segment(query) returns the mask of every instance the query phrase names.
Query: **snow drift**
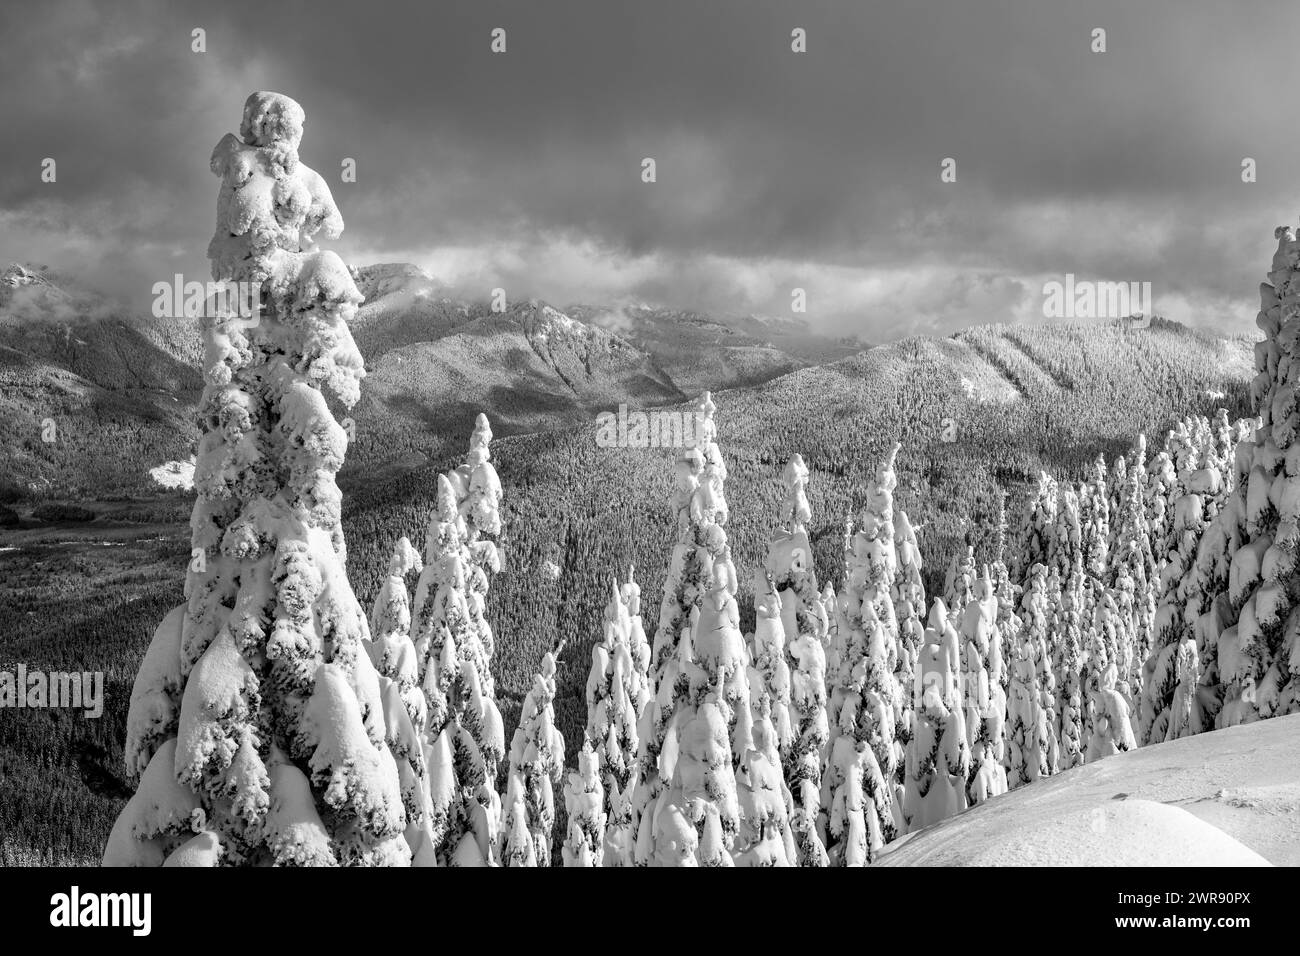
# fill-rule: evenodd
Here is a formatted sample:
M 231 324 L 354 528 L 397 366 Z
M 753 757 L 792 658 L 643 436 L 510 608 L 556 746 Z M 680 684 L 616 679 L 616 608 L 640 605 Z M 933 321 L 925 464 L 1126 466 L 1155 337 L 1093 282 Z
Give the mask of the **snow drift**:
M 1029 865 L 1132 866 L 1256 865 L 1300 865 L 1300 714 L 1180 739 L 1090 763 L 1006 794 L 934 826 L 911 834 L 885 849 L 880 863 L 895 866 Z

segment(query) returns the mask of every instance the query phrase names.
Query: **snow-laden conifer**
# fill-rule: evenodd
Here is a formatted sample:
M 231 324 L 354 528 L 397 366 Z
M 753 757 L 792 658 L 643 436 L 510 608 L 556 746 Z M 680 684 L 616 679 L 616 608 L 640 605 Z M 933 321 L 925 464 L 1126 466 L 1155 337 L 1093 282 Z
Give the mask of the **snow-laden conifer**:
M 1243 437 L 1234 453 L 1235 490 L 1224 508 L 1232 511 L 1231 522 L 1245 533 L 1231 559 L 1227 597 L 1216 654 L 1221 701 L 1214 725 L 1225 727 L 1300 711 L 1300 618 L 1296 558 L 1300 548 L 1300 448 L 1296 431 L 1300 417 L 1293 364 L 1300 313 L 1295 292 L 1300 291 L 1300 242 L 1289 227 L 1276 228 L 1277 245 L 1267 282 L 1260 285 L 1261 306 L 1256 321 L 1265 338 L 1255 346 L 1256 377 L 1251 382 L 1252 404 L 1260 417 L 1251 437 Z M 1223 533 L 1224 546 L 1230 546 L 1234 532 Z
M 381 688 L 385 696 L 396 692 L 402 704 L 402 712 L 385 702 L 386 737 L 397 759 L 407 817 L 407 839 L 414 861 L 420 865 L 435 865 L 438 836 L 434 829 L 437 818 L 433 809 L 423 732 L 427 722 L 427 705 L 419 680 L 419 660 L 411 636 L 411 612 L 405 577 L 423 570 L 421 556 L 404 536 L 396 544 L 389 566 L 389 575 L 381 587 L 370 617 L 371 639 L 364 644 L 381 681 Z
M 505 753 L 504 724 L 495 700 L 490 664 L 495 641 L 484 611 L 491 573 L 499 571 L 502 562 L 494 538 L 501 533 L 500 513 L 501 487 L 490 457 L 491 428 L 485 416 L 479 414 L 464 464 L 438 478 L 435 506 L 426 535 L 424 567 L 416 586 L 413 616 L 414 640 L 428 712 L 425 734 L 435 821 L 446 821 L 438 842 L 440 859 L 461 866 L 496 865 L 502 802 L 496 790 L 496 777 Z
M 651 653 L 640 621 L 639 588 L 629 571 L 629 580 L 622 586 L 611 580 L 610 596 L 604 614 L 602 638 L 592 647 L 592 661 L 586 685 L 588 716 L 585 734 L 586 742 L 594 742 L 593 749 L 601 777 L 601 791 L 605 801 L 600 866 L 631 866 L 634 862 L 635 833 L 633 803 L 638 777 L 637 757 L 640 745 L 638 725 L 651 697 L 648 672 Z
M 968 544 L 963 551 L 954 554 L 945 578 L 944 598 L 946 606 L 954 616 L 954 625 L 956 626 L 965 607 L 974 599 L 977 576 L 977 567 L 974 554 L 974 546 Z
M 504 842 L 501 859 L 505 866 L 550 866 L 552 834 L 555 820 L 555 790 L 560 785 L 564 764 L 564 739 L 555 724 L 554 708 L 556 661 L 563 648 L 563 641 L 559 647 L 546 653 L 522 704 L 520 719 L 511 741 L 506 794 L 502 801 L 503 815 L 501 831 Z
M 903 693 L 897 682 L 898 659 L 908 650 L 901 646 L 894 608 L 894 587 L 898 564 L 894 539 L 895 525 L 892 493 L 896 485 L 894 463 L 899 447 L 896 443 L 877 472 L 847 557 L 845 585 L 837 604 L 847 635 L 829 693 L 829 740 L 826 775 L 822 787 L 822 806 L 828 812 L 831 861 L 845 865 L 858 858 L 858 830 L 844 807 L 843 787 L 862 788 L 870 804 L 857 809 L 864 813 L 867 860 L 896 833 L 902 810 L 895 808 L 895 779 L 904 755 L 897 726 L 904 717 Z M 866 740 L 873 756 L 869 762 L 856 745 Z
M 1079 498 L 1082 559 L 1086 573 L 1099 581 L 1105 581 L 1109 567 L 1110 523 L 1110 501 L 1107 483 L 1108 473 L 1104 457 L 1099 455 L 1092 465 L 1087 479 L 1083 484 Z
M 111 833 L 104 860 L 111 865 L 156 865 L 197 834 L 205 850 L 184 854 L 190 864 L 408 864 L 411 860 L 397 759 L 387 740 L 385 720 L 405 711 L 397 692 L 387 694 L 363 646 L 369 627 L 345 575 L 346 554 L 335 475 L 343 461 L 348 435 L 329 408 L 327 394 L 346 408 L 357 401 L 364 370 L 347 325 L 362 298 L 339 256 L 315 249 L 315 236 L 338 237 L 343 223 L 324 180 L 298 159 L 304 116 L 301 106 L 282 94 L 258 92 L 246 100 L 239 136 L 225 135 L 212 154 L 211 169 L 221 179 L 216 230 L 208 251 L 214 279 L 250 283 L 260 291 L 260 312 L 252 317 L 227 313 L 203 319 L 204 377 L 191 530 L 193 555 L 185 586 L 186 605 L 169 613 L 156 633 L 133 689 L 125 751 L 127 771 L 140 784 Z
M 998 602 L 987 566 L 974 588 L 974 597 L 962 611 L 960 636 L 962 641 L 960 678 L 965 710 L 966 741 L 971 753 L 970 771 L 966 784 L 967 802 L 972 806 L 1007 791 L 1005 767 L 1005 726 L 1007 703 L 1001 679 L 1003 664 L 1001 641 L 996 622 Z
M 919 656 L 913 688 L 914 700 L 914 733 L 907 750 L 903 812 L 907 828 L 911 831 L 936 823 L 967 808 L 966 784 L 970 768 L 970 752 L 967 743 L 960 683 L 960 639 L 942 600 L 935 600 Z
M 751 745 L 747 650 L 740 629 L 736 602 L 737 580 L 724 527 L 729 513 L 723 490 L 727 471 L 717 443 L 714 402 L 706 391 L 697 405 L 696 442 L 678 459 L 677 490 L 670 500 L 677 517 L 677 539 L 669 569 L 652 656 L 657 694 L 643 717 L 640 735 L 636 862 L 641 865 L 680 866 L 730 866 L 739 823 L 733 756 Z
M 1058 769 L 1065 770 L 1083 764 L 1086 752 L 1083 676 L 1083 632 L 1085 593 L 1085 575 L 1080 565 L 1063 583 L 1054 566 L 1048 578 L 1049 602 L 1060 608 L 1054 632 L 1057 644 L 1055 651 L 1056 694 L 1059 748 L 1058 753 Z
M 631 865 L 630 847 L 625 856 L 620 845 L 612 855 L 607 853 L 608 842 L 606 804 L 598 757 L 589 740 L 584 737 L 583 746 L 578 755 L 577 769 L 569 772 L 565 780 L 564 797 L 568 826 L 566 837 L 561 851 L 564 867 L 592 867 L 606 865 Z
M 1049 572 L 1043 564 L 1036 564 L 1030 570 L 1019 613 L 1022 638 L 1020 654 L 1032 662 L 1041 722 L 1033 725 L 1038 735 L 1036 740 L 1026 740 L 1021 748 L 1023 754 L 1028 746 L 1038 757 L 1037 777 L 1055 774 L 1059 766 L 1059 730 L 1056 676 L 1050 643 L 1055 619 L 1049 599 Z M 1023 772 L 1018 771 L 1019 781 L 1008 780 L 1014 786 L 1036 777 L 1028 755 Z M 1028 676 L 1022 676 L 1023 683 L 1028 685 Z
M 1045 566 L 1051 563 L 1056 527 L 1059 491 L 1056 481 L 1045 472 L 1040 471 L 1035 493 L 1027 500 L 1015 537 L 1017 548 L 1009 565 L 1009 571 L 1013 581 L 1025 582 L 1033 565 L 1041 563 Z
M 1142 673 L 1143 678 L 1139 738 L 1143 744 L 1172 740 L 1208 729 L 1204 711 L 1196 697 L 1202 674 L 1201 658 L 1194 623 L 1203 610 L 1204 597 L 1197 591 L 1195 567 L 1201 540 L 1214 515 L 1223 491 L 1223 476 L 1208 420 L 1188 417 L 1170 431 L 1165 447 L 1175 468 L 1175 477 L 1167 497 L 1171 516 L 1164 565 L 1159 578 L 1159 603 L 1154 623 L 1152 646 Z
M 806 493 L 809 472 L 800 455 L 793 456 L 781 474 L 786 490 L 778 529 L 769 542 L 764 567 L 777 589 L 791 675 L 791 704 L 794 727 L 792 751 L 783 768 L 794 803 L 792 818 L 800 866 L 817 866 L 826 864 L 825 842 L 817 827 L 822 771 L 822 752 L 829 738 L 825 641 L 829 630 L 828 615 L 817 582 L 807 525 L 812 516 Z

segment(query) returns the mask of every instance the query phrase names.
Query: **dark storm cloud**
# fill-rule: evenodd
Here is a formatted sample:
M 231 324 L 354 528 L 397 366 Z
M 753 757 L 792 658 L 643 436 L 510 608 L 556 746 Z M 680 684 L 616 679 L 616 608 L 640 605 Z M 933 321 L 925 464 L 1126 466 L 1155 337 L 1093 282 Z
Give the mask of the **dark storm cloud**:
M 1243 327 L 1277 220 L 1292 219 L 1288 106 L 1280 64 L 1300 39 L 1300 16 L 1286 3 L 1149 2 L 1046 4 L 1035 0 L 869 3 L 722 0 L 250 4 L 6 4 L 0 11 L 0 96 L 7 133 L 0 148 L 0 258 L 45 260 L 140 302 L 152 282 L 178 271 L 202 273 L 216 190 L 206 157 L 252 89 L 275 89 L 300 99 L 309 116 L 302 158 L 329 178 L 349 226 L 339 250 L 357 261 L 411 257 L 476 296 L 496 284 L 562 301 L 626 299 L 719 310 L 785 311 L 793 284 L 807 287 L 811 312 L 830 328 L 874 338 L 1033 315 L 1043 280 L 1068 272 L 1099 279 L 1148 279 L 1178 318 Z M 1243 185 L 1239 165 L 1246 155 L 1259 161 L 1259 183 Z M 507 29 L 507 54 L 488 51 L 493 27 Z M 807 29 L 808 53 L 790 52 L 791 28 Z M 942 158 L 957 159 L 957 184 L 939 182 Z M 1106 28 L 1108 53 L 1089 52 L 1092 28 Z M 338 181 L 343 156 L 357 160 L 357 183 Z M 40 183 L 40 161 L 57 159 L 58 183 Z M 207 54 L 190 52 L 190 30 L 207 30 Z M 644 156 L 656 158 L 658 183 L 639 181 Z

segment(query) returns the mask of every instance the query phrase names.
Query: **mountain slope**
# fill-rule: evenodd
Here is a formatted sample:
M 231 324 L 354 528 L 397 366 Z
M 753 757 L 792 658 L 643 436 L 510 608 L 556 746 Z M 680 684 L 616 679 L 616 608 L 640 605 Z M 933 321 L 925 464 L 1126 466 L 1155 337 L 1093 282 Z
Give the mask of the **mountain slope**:
M 75 494 L 91 487 L 106 495 L 142 485 L 146 466 L 186 455 L 196 432 L 192 410 L 203 385 L 197 369 L 184 354 L 167 350 L 167 335 L 162 324 L 128 321 L 95 297 L 69 292 L 40 274 L 16 265 L 0 273 L 0 449 L 0 482 L 43 491 Z
M 715 393 L 720 444 L 727 464 L 728 532 L 740 579 L 742 619 L 751 617 L 748 583 L 776 519 L 783 494 L 778 473 L 790 455 L 800 451 L 811 469 L 812 534 L 817 571 L 822 580 L 839 580 L 844 517 L 861 509 L 874 468 L 889 446 L 900 440 L 898 501 L 918 526 L 930 591 L 942 580 L 948 558 L 971 535 L 980 560 L 990 559 L 998 498 L 1006 491 L 1014 515 L 1040 468 L 1075 477 L 1101 452 L 1111 460 L 1145 431 L 1157 447 L 1169 425 L 1189 412 L 1211 413 L 1222 404 L 1235 416 L 1245 413 L 1249 341 L 1219 339 L 1163 321 L 1142 332 L 1106 323 L 977 329 L 944 339 L 917 338 L 871 349 L 829 365 L 803 369 L 756 387 Z M 494 588 L 489 611 L 503 648 L 499 689 L 505 694 L 524 694 L 541 654 L 558 634 L 569 636 L 575 665 L 561 672 L 558 710 L 573 720 L 562 728 L 575 734 L 580 723 L 587 642 L 598 635 L 609 573 L 634 563 L 646 596 L 647 630 L 651 631 L 673 533 L 665 502 L 672 489 L 673 450 L 600 447 L 591 424 L 551 432 L 507 437 L 493 443 L 493 456 L 506 490 L 507 568 Z M 393 540 L 421 533 L 433 502 L 437 474 L 462 450 L 454 443 L 449 452 L 386 484 L 354 489 L 347 499 L 351 575 L 363 600 L 374 595 L 382 579 Z M 1010 338 L 1030 343 L 1043 379 L 1005 373 L 989 357 L 1011 352 Z M 548 563 L 560 567 L 558 579 L 546 574 Z
M 708 389 L 716 390 L 759 384 L 799 368 L 833 361 L 858 351 L 862 346 L 818 336 L 806 323 L 793 319 L 776 319 L 737 315 L 713 316 L 695 312 L 643 307 L 615 308 L 580 305 L 565 308 L 566 314 L 617 333 L 651 356 L 683 391 L 692 394 Z
M 462 440 L 478 411 L 488 408 L 497 434 L 541 431 L 592 419 L 602 411 L 617 411 L 621 403 L 638 408 L 681 401 L 685 397 L 649 357 L 615 335 L 573 319 L 535 301 L 468 320 L 433 341 L 416 341 L 367 358 L 368 375 L 363 386 L 363 399 L 353 413 L 358 427 L 357 458 L 342 475 L 345 480 L 362 465 L 367 469 L 423 459 L 422 455 L 437 454 L 443 439 Z

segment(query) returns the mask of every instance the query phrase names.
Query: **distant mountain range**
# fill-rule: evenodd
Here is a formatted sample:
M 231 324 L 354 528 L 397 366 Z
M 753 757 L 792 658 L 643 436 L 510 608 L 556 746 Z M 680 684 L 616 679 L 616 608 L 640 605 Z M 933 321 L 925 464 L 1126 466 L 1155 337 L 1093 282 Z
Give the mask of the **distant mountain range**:
M 356 282 L 366 299 L 351 328 L 369 369 L 361 403 L 352 412 L 359 436 L 342 479 L 364 476 L 368 479 L 436 459 L 447 439 L 460 443 L 478 411 L 488 409 L 498 434 L 543 431 L 587 421 L 624 403 L 634 408 L 676 403 L 704 389 L 758 384 L 798 368 L 853 353 L 856 347 L 813 335 L 799 322 L 652 309 L 580 306 L 560 310 L 538 301 L 510 302 L 502 310 L 452 297 L 442 284 L 411 264 L 383 264 L 353 269 Z M 47 495 L 128 494 L 149 486 L 148 471 L 168 461 L 184 460 L 197 433 L 192 414 L 201 391 L 201 344 L 196 321 L 128 315 L 101 297 L 43 268 L 12 265 L 0 273 L 0 446 L 5 450 L 0 483 Z
M 803 322 L 765 320 L 749 316 L 711 317 L 703 314 L 638 307 L 569 306 L 561 310 L 535 300 L 506 303 L 503 311 L 494 311 L 488 302 L 468 302 L 450 296 L 436 280 L 410 264 L 387 264 L 354 269 L 355 280 L 366 299 L 351 329 L 370 372 L 355 419 L 370 426 L 360 454 L 372 465 L 414 460 L 431 452 L 430 435 L 451 434 L 462 440 L 479 409 L 488 409 L 498 434 L 543 431 L 592 419 L 601 411 L 677 403 L 704 390 L 759 384 L 796 369 L 852 354 L 860 347 L 814 335 Z
M 1208 404 L 1207 394 L 1240 391 L 1251 374 L 1250 344 L 1160 323 L 1146 335 L 1103 323 L 978 329 L 941 339 L 917 338 L 869 349 L 813 334 L 799 319 L 707 314 L 635 306 L 552 306 L 536 301 L 508 302 L 503 311 L 453 297 L 442 284 L 410 264 L 382 264 L 353 270 L 365 300 L 351 327 L 369 369 L 354 417 L 357 439 L 340 479 L 347 489 L 440 461 L 462 447 L 477 411 L 486 410 L 498 435 L 549 432 L 592 421 L 599 411 L 679 404 L 703 391 L 737 390 L 754 415 L 770 404 L 772 427 L 801 429 L 788 404 L 814 403 L 828 422 L 844 416 L 884 427 L 949 391 L 999 429 L 1019 431 L 1024 442 L 1056 442 L 1081 433 L 1113 433 L 1101 424 L 1117 395 L 1148 395 L 1156 408 Z M 0 484 L 64 497 L 129 495 L 151 486 L 150 469 L 190 456 L 195 435 L 194 409 L 202 388 L 197 322 L 123 314 L 74 283 L 40 269 L 11 265 L 0 279 Z M 1077 362 L 1104 347 L 1105 361 Z M 916 391 L 916 399 L 896 404 L 896 397 Z
M 0 485 L 53 494 L 121 493 L 148 483 L 147 467 L 188 454 L 195 435 L 194 408 L 202 389 L 195 340 L 175 323 L 125 315 L 108 307 L 100 297 L 81 293 L 45 274 L 19 265 L 0 271 Z

